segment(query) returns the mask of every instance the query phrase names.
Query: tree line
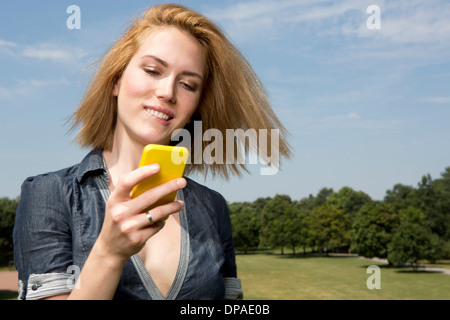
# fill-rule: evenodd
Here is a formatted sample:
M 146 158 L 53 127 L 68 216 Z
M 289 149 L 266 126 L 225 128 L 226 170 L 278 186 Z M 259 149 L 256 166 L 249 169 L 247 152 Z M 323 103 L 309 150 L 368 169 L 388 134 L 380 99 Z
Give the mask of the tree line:
M 13 243 L 12 238 L 13 230 L 15 219 L 15 215 L 19 200 L 19 198 L 15 199 L 10 199 L 5 197 L 0 199 L 0 266 L 7 266 L 9 262 L 13 260 Z
M 417 264 L 419 260 L 427 260 L 433 262 L 439 259 L 450 258 L 450 166 L 434 181 L 429 174 L 423 176 L 416 187 L 399 184 L 394 185 L 392 189 L 387 190 L 383 200 L 374 200 L 363 191 L 356 191 L 349 187 L 344 187 L 336 192 L 330 188 L 322 188 L 317 194 L 298 200 L 292 200 L 289 196 L 277 194 L 273 197 L 259 198 L 252 202 L 244 202 L 228 203 L 233 230 L 233 235 L 236 251 L 244 252 L 264 248 L 280 248 L 282 253 L 284 248 L 291 248 L 294 255 L 299 248 L 304 253 L 311 251 L 316 252 L 351 252 L 367 257 L 387 258 L 390 264 L 397 265 L 406 263 Z M 7 265 L 13 258 L 12 232 L 14 225 L 15 214 L 19 199 L 0 198 L 0 265 Z
M 397 184 L 387 191 L 383 200 L 374 200 L 363 191 L 356 191 L 349 187 L 344 187 L 336 192 L 330 188 L 322 188 L 317 194 L 298 200 L 293 200 L 287 195 L 278 194 L 273 197 L 259 198 L 253 202 L 228 203 L 233 230 L 233 236 L 236 250 L 245 253 L 249 251 L 264 248 L 280 248 L 283 254 L 283 248 L 291 248 L 295 256 L 297 250 L 327 253 L 332 252 L 347 252 L 356 253 L 362 256 L 384 258 L 392 265 L 401 265 L 407 263 L 417 266 L 418 260 L 427 260 L 433 262 L 439 259 L 450 258 L 450 166 L 442 173 L 440 178 L 433 180 L 429 174 L 423 176 L 416 187 L 401 184 Z

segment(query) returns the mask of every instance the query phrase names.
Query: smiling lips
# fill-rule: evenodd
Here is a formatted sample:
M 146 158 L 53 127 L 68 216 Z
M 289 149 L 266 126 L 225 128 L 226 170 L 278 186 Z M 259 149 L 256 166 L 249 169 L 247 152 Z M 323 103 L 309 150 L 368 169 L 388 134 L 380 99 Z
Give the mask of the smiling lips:
M 168 121 L 172 119 L 174 117 L 172 113 L 168 111 L 164 110 L 165 111 L 160 110 L 152 109 L 154 108 L 145 107 L 145 111 L 149 114 L 159 119 L 164 121 Z

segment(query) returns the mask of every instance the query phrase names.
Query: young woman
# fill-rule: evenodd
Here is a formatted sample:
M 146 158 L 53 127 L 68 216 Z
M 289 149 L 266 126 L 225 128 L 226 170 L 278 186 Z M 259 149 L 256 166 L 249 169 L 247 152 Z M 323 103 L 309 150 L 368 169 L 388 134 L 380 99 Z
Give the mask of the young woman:
M 203 16 L 180 5 L 163 5 L 152 8 L 143 14 L 105 55 L 79 107 L 73 116 L 74 127 L 80 126 L 77 139 L 81 146 L 92 150 L 79 164 L 59 171 L 29 178 L 24 182 L 14 230 L 15 261 L 19 274 L 19 299 L 242 299 L 242 292 L 237 274 L 231 228 L 226 202 L 221 195 L 187 178 L 180 178 L 156 187 L 133 199 L 129 195 L 134 185 L 159 171 L 158 164 L 137 168 L 143 148 L 148 144 L 170 144 L 174 130 L 183 128 L 192 129 L 193 120 L 201 121 L 203 131 L 214 128 L 225 134 L 226 129 L 279 129 L 282 134 L 278 147 L 281 155 L 290 156 L 290 149 L 284 138 L 285 130 L 270 107 L 261 84 L 246 61 L 213 23 Z M 196 163 L 192 161 L 186 172 L 196 171 L 226 176 L 246 168 L 235 163 L 217 164 Z M 143 212 L 148 206 L 175 190 L 178 196 L 174 202 Z M 195 154 L 193 142 L 190 154 Z

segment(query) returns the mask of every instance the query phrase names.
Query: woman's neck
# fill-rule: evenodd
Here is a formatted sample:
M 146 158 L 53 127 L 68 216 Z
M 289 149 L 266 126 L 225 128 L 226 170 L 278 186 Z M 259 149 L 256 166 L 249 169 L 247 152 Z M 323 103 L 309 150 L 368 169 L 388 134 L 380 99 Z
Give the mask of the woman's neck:
M 112 150 L 103 152 L 103 155 L 109 179 L 109 187 L 112 192 L 116 185 L 118 180 L 122 175 L 127 174 L 132 171 L 138 168 L 143 149 L 145 145 L 134 143 L 124 142 L 117 139 L 114 139 Z

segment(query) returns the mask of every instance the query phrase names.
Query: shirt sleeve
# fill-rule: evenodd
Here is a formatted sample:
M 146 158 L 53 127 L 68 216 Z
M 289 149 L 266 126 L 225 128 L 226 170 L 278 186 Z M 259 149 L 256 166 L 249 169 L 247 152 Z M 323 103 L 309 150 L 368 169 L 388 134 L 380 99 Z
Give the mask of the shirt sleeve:
M 232 234 L 232 229 L 231 220 L 229 215 L 229 211 L 225 199 L 222 198 L 220 212 L 221 212 L 220 219 L 220 224 L 219 232 L 224 246 L 225 256 L 225 261 L 222 267 L 222 274 L 224 278 L 225 290 L 225 299 L 230 300 L 234 300 L 243 299 L 243 292 L 241 288 L 241 282 L 239 278 L 237 278 L 237 268 L 235 260 L 235 252 L 233 239 Z
M 241 282 L 239 278 L 227 277 L 224 278 L 225 290 L 225 295 L 224 299 L 227 300 L 242 300 L 243 298 L 243 292 L 241 286 Z
M 67 200 L 63 196 L 64 192 L 59 176 L 48 174 L 27 179 L 23 184 L 20 201 L 16 213 L 16 220 L 13 235 L 15 264 L 19 274 L 19 299 L 39 299 L 72 291 L 74 280 L 72 264 L 72 250 L 70 214 L 67 204 Z

